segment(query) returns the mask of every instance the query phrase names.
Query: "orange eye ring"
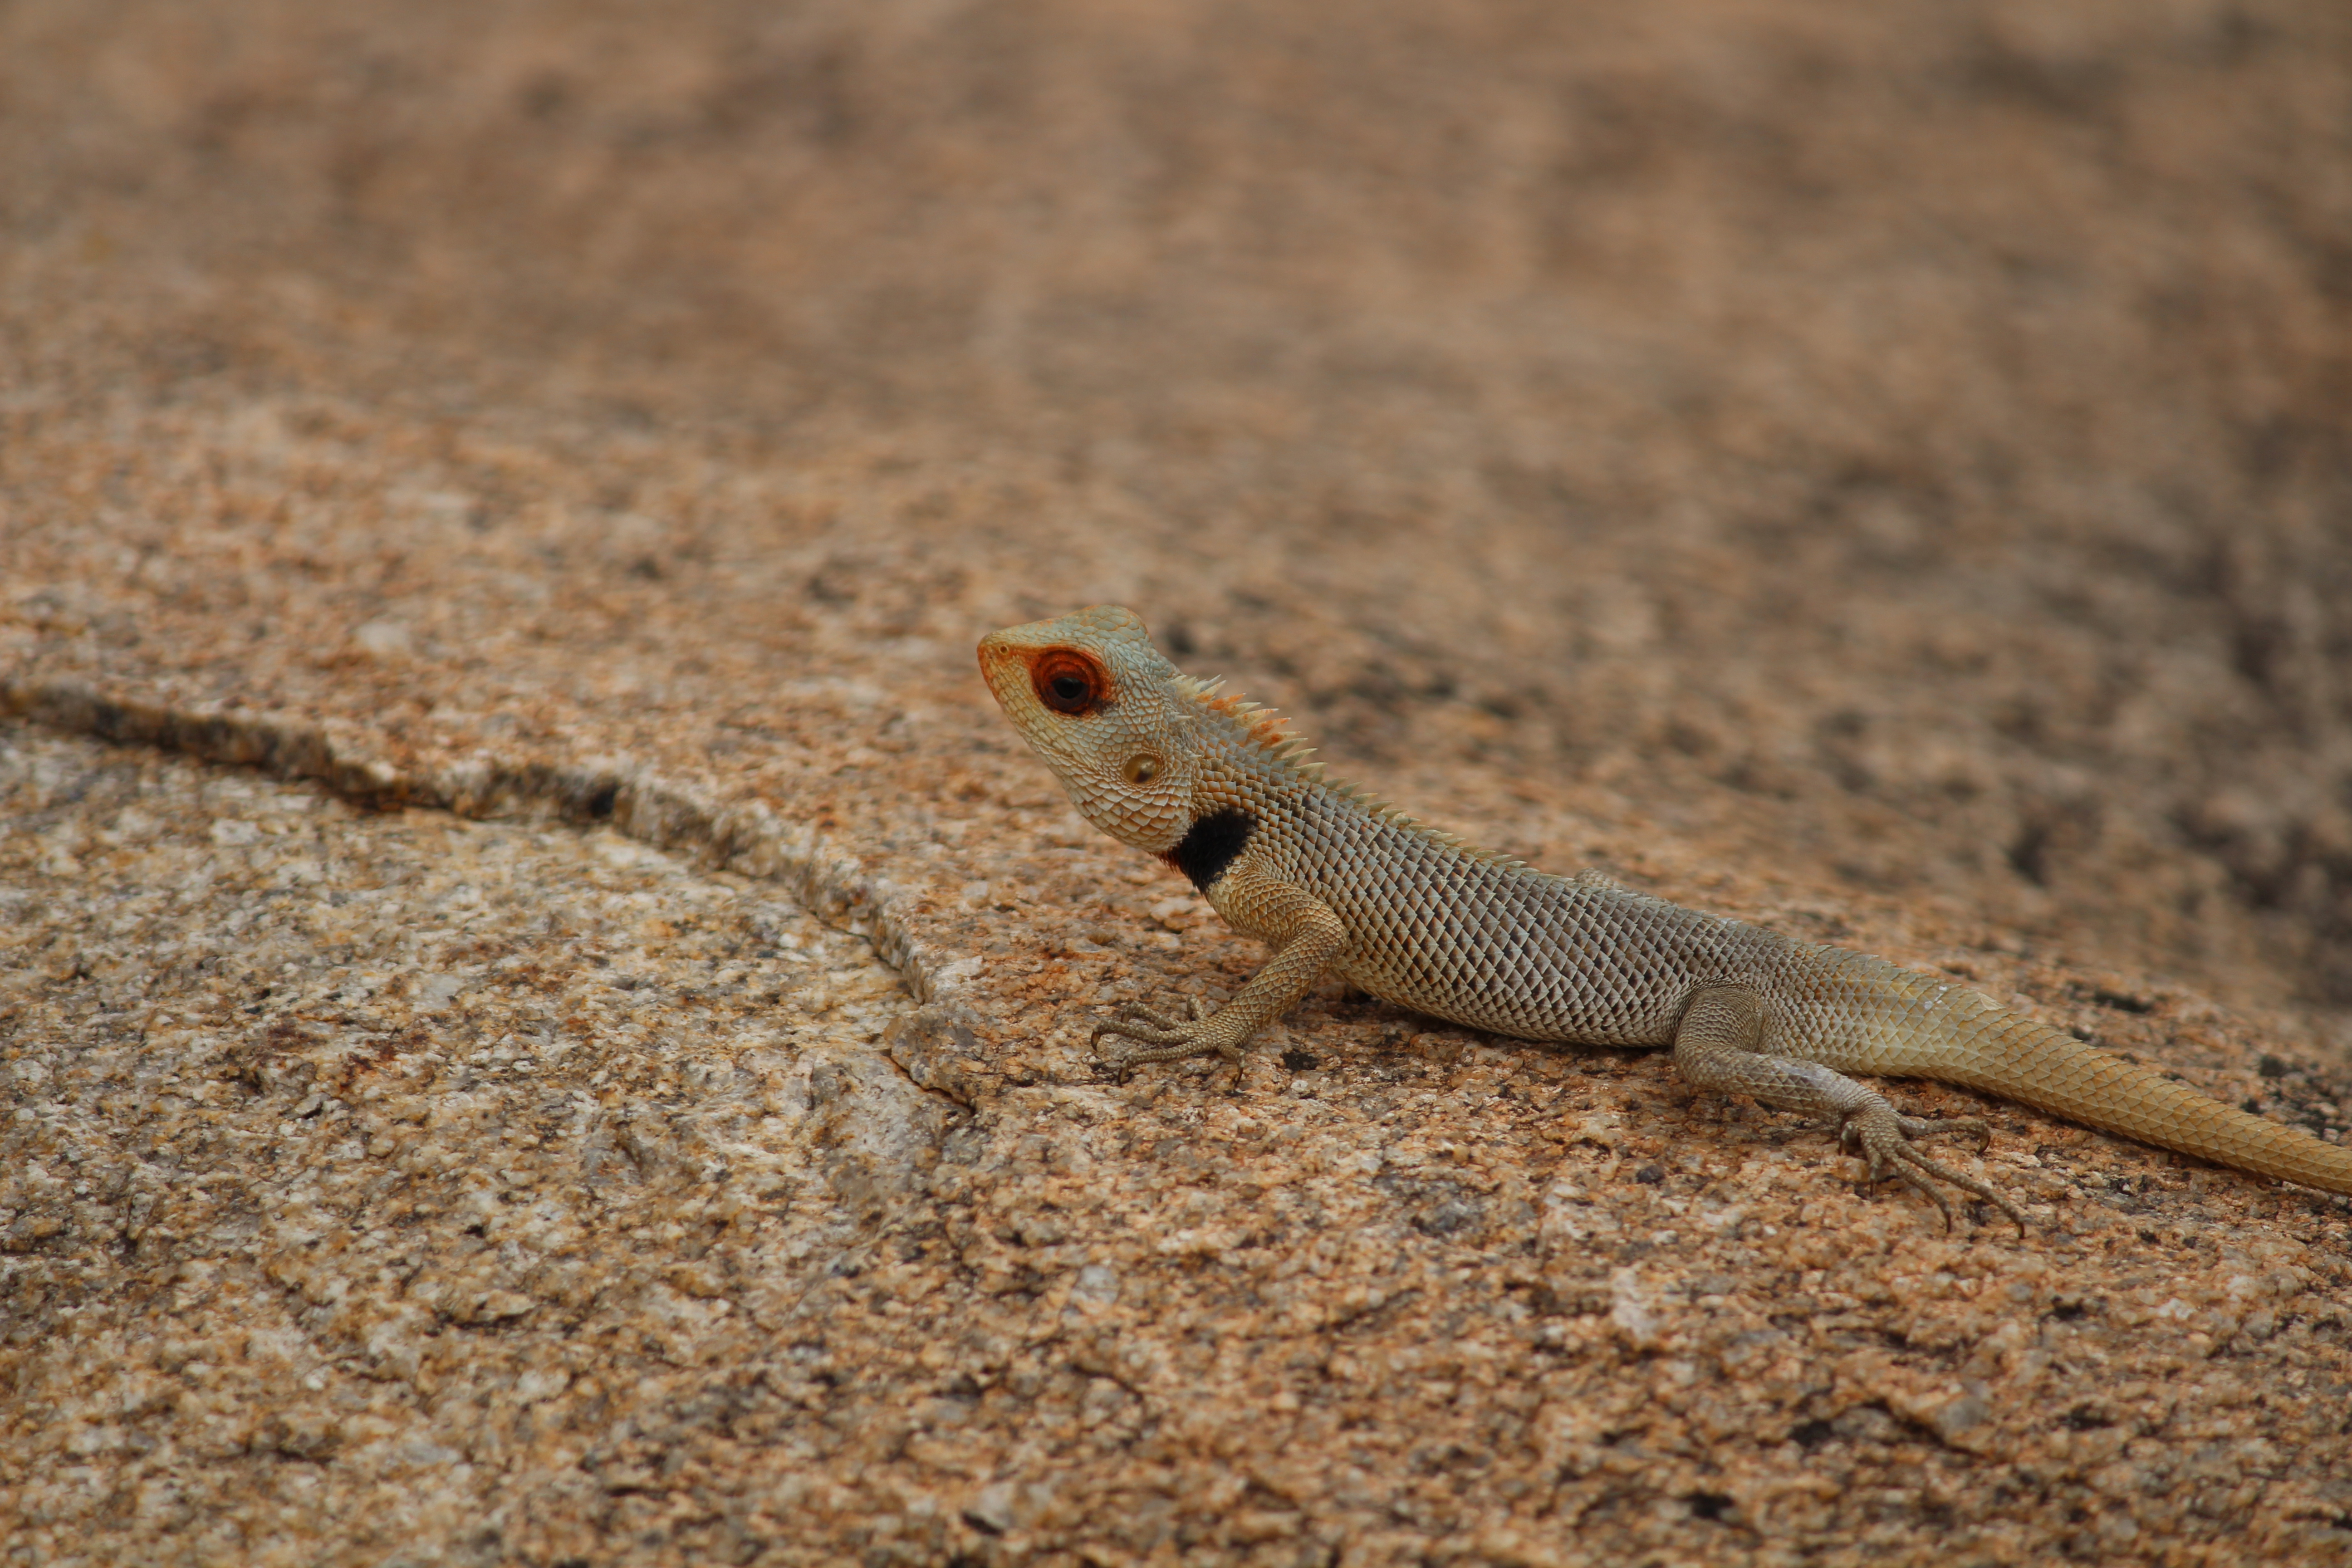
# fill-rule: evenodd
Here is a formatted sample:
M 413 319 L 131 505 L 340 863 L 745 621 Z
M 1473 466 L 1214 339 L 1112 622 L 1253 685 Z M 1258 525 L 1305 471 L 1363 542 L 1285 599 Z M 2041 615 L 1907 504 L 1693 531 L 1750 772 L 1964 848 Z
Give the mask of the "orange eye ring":
M 1051 710 L 1074 717 L 1086 715 L 1106 705 L 1110 686 L 1105 671 L 1092 658 L 1072 649 L 1057 648 L 1045 651 L 1031 664 L 1033 689 L 1041 703 Z

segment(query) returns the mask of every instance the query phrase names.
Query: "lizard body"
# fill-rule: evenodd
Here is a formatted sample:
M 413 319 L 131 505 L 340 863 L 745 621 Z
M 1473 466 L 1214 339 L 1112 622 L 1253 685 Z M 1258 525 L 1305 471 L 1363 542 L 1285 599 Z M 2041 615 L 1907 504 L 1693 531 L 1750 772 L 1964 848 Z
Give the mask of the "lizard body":
M 2230 1106 L 1953 984 L 1852 950 L 1815 945 L 1623 889 L 1591 872 L 1563 879 L 1474 847 L 1328 779 L 1274 716 L 1184 675 L 1158 653 L 1138 616 L 1110 605 L 992 633 L 979 647 L 982 673 L 1005 712 L 1095 826 L 1182 870 L 1227 923 L 1274 950 L 1269 963 L 1214 1015 L 1171 1019 L 1137 1004 L 1095 1033 L 1139 1041 L 1118 1068 L 1214 1052 L 1237 1064 L 1248 1038 L 1297 1003 L 1328 970 L 1399 1005 L 1506 1037 L 1598 1046 L 1672 1047 L 1678 1070 L 1698 1086 L 1836 1120 L 1878 1175 L 1897 1174 L 1951 1213 L 1932 1177 L 1986 1198 L 2023 1226 L 2021 1211 L 1983 1183 L 1927 1158 L 1912 1139 L 1937 1130 L 1988 1135 L 1982 1121 L 1930 1122 L 1905 1116 L 1850 1073 L 1925 1077 L 1982 1090 L 2224 1165 L 2352 1194 L 2352 1152 Z

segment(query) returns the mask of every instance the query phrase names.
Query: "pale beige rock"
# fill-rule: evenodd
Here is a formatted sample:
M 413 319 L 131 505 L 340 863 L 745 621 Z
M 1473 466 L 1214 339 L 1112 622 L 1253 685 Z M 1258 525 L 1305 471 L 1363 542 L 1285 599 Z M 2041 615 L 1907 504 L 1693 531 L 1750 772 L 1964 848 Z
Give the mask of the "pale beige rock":
M 1338 768 L 1508 851 L 1945 972 L 2270 1111 L 2342 1135 L 2348 902 L 2345 353 L 2345 12 L 2336 5 L 1959 7 L 1366 5 L 1343 27 L 1300 7 L 479 6 L 136 4 L 0 9 L 0 942 L 5 1345 L 0 1359 L 0 1563 L 2228 1563 L 2341 1558 L 2352 1531 L 2352 1214 L 1999 1107 L 1982 1165 L 2038 1222 L 1944 1236 L 1902 1194 L 1863 1194 L 1821 1130 L 1687 1096 L 1656 1058 L 1510 1047 L 1323 990 L 1228 1085 L 1189 1068 L 1104 1082 L 1084 1043 L 1106 1004 L 1235 987 L 1257 962 L 1171 874 L 1085 829 L 988 708 L 970 662 L 982 630 L 1104 598 L 1139 606 L 1186 665 L 1293 708 Z M 1964 1094 L 1899 1086 L 1924 1110 L 1980 1110 Z
M 34 1561 L 153 1558 L 164 1535 L 253 1561 L 384 1560 L 446 1555 L 505 1510 L 509 1489 L 577 1488 L 600 1462 L 589 1407 L 645 1397 L 649 1369 L 722 1358 L 760 1301 L 790 1300 L 868 1245 L 875 1216 L 917 1192 L 950 1117 L 887 1064 L 879 1039 L 910 1000 L 866 944 L 817 923 L 763 883 L 704 875 L 614 831 L 472 824 L 441 812 L 359 812 L 313 787 L 16 729 L 0 735 L 9 949 L 0 973 L 10 1093 L 0 1231 L 8 1256 L 12 1549 Z

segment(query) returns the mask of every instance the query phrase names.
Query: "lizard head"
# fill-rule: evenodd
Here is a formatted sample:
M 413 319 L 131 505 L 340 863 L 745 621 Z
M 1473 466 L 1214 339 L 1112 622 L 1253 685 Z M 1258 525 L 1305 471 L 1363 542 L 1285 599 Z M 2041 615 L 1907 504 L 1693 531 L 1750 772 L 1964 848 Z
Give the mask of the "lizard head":
M 1194 777 L 1203 741 L 1199 689 L 1153 647 L 1142 619 L 1118 605 L 1096 605 L 1066 616 L 993 632 L 978 645 L 982 676 L 1013 724 L 1057 776 L 1084 816 L 1102 830 L 1136 847 L 1165 855 L 1182 840 L 1195 820 Z

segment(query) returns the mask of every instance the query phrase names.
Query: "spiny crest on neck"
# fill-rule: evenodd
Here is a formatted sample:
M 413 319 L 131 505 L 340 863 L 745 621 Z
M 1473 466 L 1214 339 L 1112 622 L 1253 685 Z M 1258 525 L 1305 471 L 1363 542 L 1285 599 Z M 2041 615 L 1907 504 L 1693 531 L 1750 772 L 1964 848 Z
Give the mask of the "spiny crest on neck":
M 1176 689 L 1224 725 L 1239 740 L 1261 752 L 1278 768 L 1357 805 L 1374 819 L 1408 830 L 1468 858 L 1507 868 L 1525 868 L 1524 860 L 1475 846 L 1457 835 L 1429 826 L 1350 782 L 1329 779 L 1323 763 L 1307 760 L 1316 749 L 1287 729 L 1289 720 L 1274 709 L 1234 695 L 1219 695 L 1223 678 L 1202 679 L 1181 675 L 1175 678 Z

